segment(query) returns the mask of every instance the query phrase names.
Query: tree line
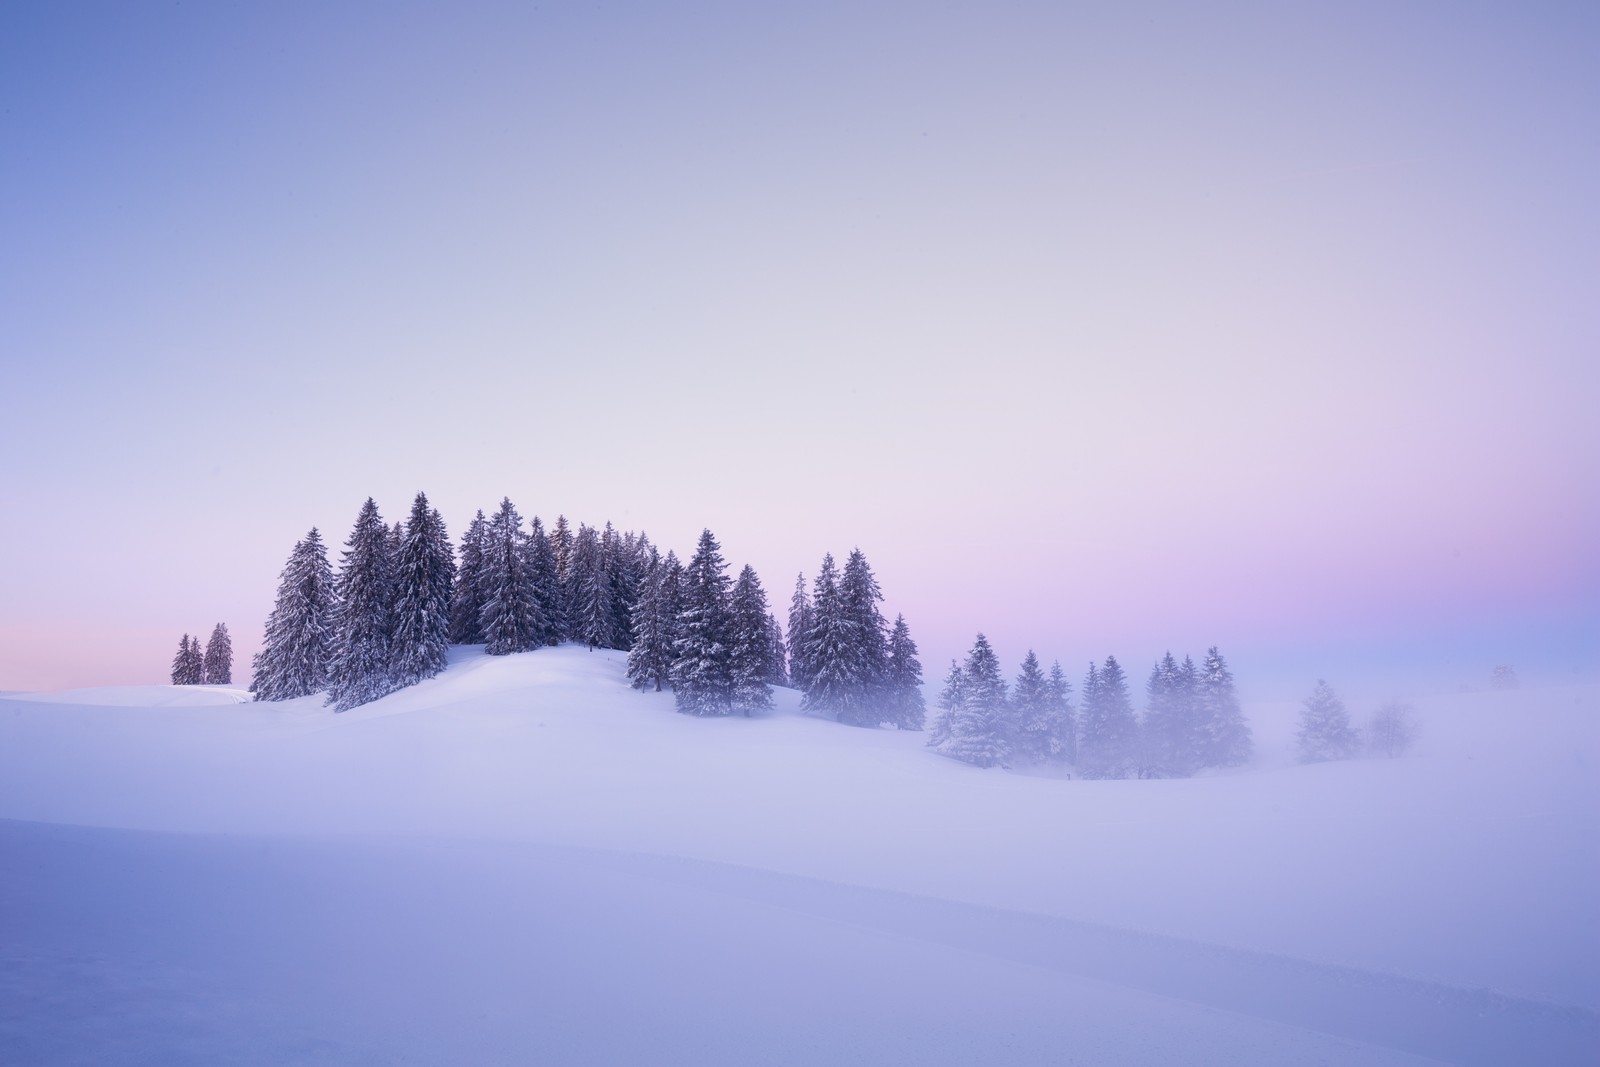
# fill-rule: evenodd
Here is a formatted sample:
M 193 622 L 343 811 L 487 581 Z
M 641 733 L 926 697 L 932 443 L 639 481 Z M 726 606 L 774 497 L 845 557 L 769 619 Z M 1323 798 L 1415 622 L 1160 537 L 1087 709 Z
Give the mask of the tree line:
M 171 668 L 171 685 L 232 685 L 232 649 L 231 638 L 225 624 L 217 623 L 203 652 L 197 636 L 183 635 Z

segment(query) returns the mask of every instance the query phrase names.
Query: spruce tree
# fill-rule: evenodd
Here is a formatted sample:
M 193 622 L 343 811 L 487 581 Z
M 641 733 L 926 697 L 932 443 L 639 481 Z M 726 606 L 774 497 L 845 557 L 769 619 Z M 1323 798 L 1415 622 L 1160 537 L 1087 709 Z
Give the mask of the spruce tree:
M 980 633 L 961 671 L 959 704 L 951 710 L 945 737 L 937 747 L 941 753 L 980 767 L 1004 765 L 1011 755 L 1006 688 L 998 660 L 984 635 Z
M 812 674 L 807 661 L 805 650 L 814 621 L 814 614 L 811 600 L 807 592 L 803 572 L 797 576 L 797 580 L 789 611 L 787 632 L 788 670 L 791 686 L 803 692 L 809 688 Z
M 1213 645 L 1208 651 L 1196 679 L 1197 718 L 1203 751 L 1202 762 L 1207 766 L 1228 767 L 1240 766 L 1249 761 L 1253 748 L 1252 732 L 1245 720 L 1236 690 L 1233 676 L 1217 647 Z
M 1169 651 L 1154 666 L 1147 682 L 1146 711 L 1142 727 L 1143 754 L 1141 772 L 1146 777 L 1169 778 L 1190 776 L 1199 765 L 1192 688 L 1194 669 L 1190 660 L 1186 674 Z
M 417 493 L 395 560 L 394 605 L 391 645 L 391 676 L 395 688 L 408 686 L 438 673 L 446 667 L 450 628 L 451 584 L 454 572 L 448 539 L 438 512 L 430 509 L 425 493 Z
M 1043 763 L 1065 760 L 1063 708 L 1055 696 L 1034 652 L 1029 650 L 1016 680 L 1011 701 L 1015 756 L 1019 762 Z
M 1097 672 L 1092 664 L 1085 686 L 1079 733 L 1079 768 L 1083 776 L 1089 778 L 1126 778 L 1135 767 L 1138 726 L 1130 699 L 1125 675 L 1114 656 L 1108 656 L 1103 666 Z
M 1319 680 L 1312 694 L 1304 703 L 1296 736 L 1300 762 L 1307 763 L 1350 758 L 1356 754 L 1359 738 L 1351 723 L 1345 706 L 1325 680 Z
M 560 625 L 561 640 L 577 640 L 573 591 L 571 587 L 571 569 L 574 538 L 568 521 L 564 515 L 558 515 L 557 521 L 549 534 L 549 542 L 556 569 L 558 608 L 555 621 Z
M 171 684 L 175 686 L 194 684 L 191 678 L 190 649 L 190 639 L 188 634 L 184 633 L 181 638 L 179 648 L 172 661 L 171 676 Z
M 752 711 L 771 709 L 772 695 L 767 679 L 771 666 L 771 636 L 768 624 L 768 605 L 765 593 L 753 568 L 747 564 L 742 569 L 733 587 L 729 602 L 729 657 L 732 680 L 732 707 L 748 716 Z
M 204 655 L 204 674 L 207 684 L 220 685 L 231 685 L 232 645 L 227 626 L 219 622 L 215 627 L 208 641 Z
M 314 528 L 294 548 L 280 577 L 275 605 L 267 621 L 262 649 L 253 657 L 251 690 L 259 700 L 278 701 L 303 697 L 326 689 L 332 649 L 333 619 L 336 606 L 332 571 L 318 530 Z
M 503 498 L 500 508 L 489 524 L 485 562 L 484 599 L 480 615 L 486 653 L 496 655 L 518 653 L 542 646 L 546 623 L 540 613 L 523 543 L 522 520 L 509 498 Z
M 881 590 L 862 551 L 855 547 L 848 558 L 839 581 L 838 610 L 847 622 L 855 644 L 850 663 L 854 676 L 848 688 L 848 698 L 837 707 L 839 721 L 852 725 L 877 726 L 885 719 L 888 658 L 885 622 L 878 605 L 882 598 Z
M 935 717 L 927 744 L 936 749 L 941 748 L 950 738 L 954 719 L 962 712 L 965 703 L 966 685 L 965 675 L 960 665 L 953 659 L 938 700 L 939 713 Z
M 567 622 L 562 614 L 563 606 L 555 556 L 548 536 L 539 517 L 535 516 L 531 521 L 529 533 L 525 542 L 525 554 L 539 612 L 544 621 L 539 638 L 539 643 L 553 646 L 561 643 L 567 631 Z
M 769 649 L 766 678 L 769 685 L 786 687 L 790 684 L 787 669 L 786 647 L 781 626 L 775 614 L 769 613 L 767 624 Z
M 614 640 L 611 631 L 614 619 L 614 607 L 612 603 L 612 585 L 600 536 L 592 527 L 581 525 L 575 541 L 569 578 L 573 596 L 573 637 L 590 649 L 614 647 Z
M 627 673 L 633 688 L 661 691 L 668 681 L 673 657 L 671 607 L 668 601 L 668 566 L 653 548 L 632 614 L 633 633 L 627 663 Z
M 676 704 L 680 712 L 698 715 L 727 715 L 732 709 L 734 679 L 731 659 L 728 580 L 719 545 L 708 528 L 700 537 L 695 554 L 681 576 L 681 605 L 677 620 L 672 680 Z
M 470 523 L 462 538 L 459 567 L 453 587 L 450 626 L 450 641 L 456 644 L 482 644 L 484 640 L 481 623 L 485 581 L 485 560 L 488 543 L 488 524 L 481 508 Z
M 372 701 L 394 690 L 390 661 L 394 589 L 390 544 L 392 533 L 384 524 L 374 501 L 369 497 L 362 507 L 344 552 L 336 585 L 337 605 L 335 612 L 333 650 L 329 665 L 327 703 L 339 712 Z
M 856 722 L 856 703 L 862 671 L 859 658 L 861 649 L 855 622 L 846 612 L 840 596 L 837 567 L 831 553 L 825 556 L 814 586 L 812 619 L 804 650 L 804 656 L 808 678 L 802 701 L 803 710 L 835 714 L 842 721 Z
M 924 730 L 926 714 L 922 690 L 922 669 L 918 656 L 917 646 L 911 636 L 903 615 L 897 615 L 888 641 L 888 661 L 886 683 L 888 709 L 894 722 L 899 729 Z
M 1054 661 L 1052 666 L 1047 685 L 1047 697 L 1061 730 L 1058 745 L 1061 761 L 1070 764 L 1077 763 L 1076 715 L 1071 702 L 1071 684 L 1067 679 L 1059 661 Z

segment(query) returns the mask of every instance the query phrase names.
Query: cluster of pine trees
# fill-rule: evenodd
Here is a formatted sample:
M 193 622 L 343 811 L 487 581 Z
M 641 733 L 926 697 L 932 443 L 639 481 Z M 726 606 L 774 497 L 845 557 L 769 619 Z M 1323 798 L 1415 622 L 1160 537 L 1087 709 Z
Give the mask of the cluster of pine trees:
M 171 668 L 171 685 L 232 685 L 232 643 L 226 624 L 217 623 L 203 652 L 197 636 L 183 635 Z
M 941 709 L 928 744 L 945 754 L 982 767 L 1051 763 L 1074 766 L 1086 778 L 1185 777 L 1206 766 L 1236 766 L 1248 760 L 1252 743 L 1229 669 L 1217 648 L 1212 646 L 1200 668 L 1187 656 L 1180 665 L 1170 653 L 1154 665 L 1146 689 L 1146 709 L 1141 717 L 1135 710 L 1125 673 L 1113 655 L 1102 666 L 1091 663 L 1080 693 L 1081 707 L 1073 704 L 1072 689 L 1058 661 L 1046 676 L 1035 653 L 1029 650 L 1013 688 L 1008 691 L 997 656 L 981 633 L 963 665 L 953 661 L 938 703 Z

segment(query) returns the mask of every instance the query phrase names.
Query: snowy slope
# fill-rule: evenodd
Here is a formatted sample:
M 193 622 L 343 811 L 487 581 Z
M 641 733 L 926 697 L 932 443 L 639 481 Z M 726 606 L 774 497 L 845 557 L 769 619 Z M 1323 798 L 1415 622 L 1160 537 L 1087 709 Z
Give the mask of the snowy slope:
M 628 690 L 621 655 L 562 648 L 500 659 L 458 649 L 443 676 L 355 711 L 333 716 L 313 701 L 140 709 L 0 698 L 0 852 L 8 914 L 31 916 L 24 933 L 3 930 L 12 992 L 40 997 L 57 984 L 85 990 L 135 975 L 166 988 L 172 1012 L 234 1012 L 236 1038 L 303 1030 L 304 1062 L 348 1062 L 361 1047 L 388 1063 L 383 1015 L 426 995 L 439 1018 L 416 1022 L 415 1048 L 542 1048 L 558 1062 L 583 1060 L 584 1021 L 596 1015 L 580 989 L 637 1012 L 635 1029 L 588 1026 L 593 1062 L 631 1058 L 627 1041 L 670 1051 L 664 1062 L 1067 1062 L 1059 1053 L 1076 1040 L 1084 1062 L 1402 1062 L 1401 1052 L 1460 1062 L 1504 1062 L 1509 1048 L 1576 1062 L 1596 1047 L 1600 1003 L 1596 825 L 1600 755 L 1593 689 L 1454 697 L 1420 704 L 1425 733 L 1417 756 L 1305 768 L 1287 765 L 1290 708 L 1258 709 L 1259 766 L 1229 775 L 1170 782 L 1082 782 L 978 770 L 930 755 L 921 736 L 863 731 L 801 716 L 786 692 L 776 713 L 755 719 L 698 720 L 673 713 L 669 697 Z M 37 1011 L 9 1020 L 0 1040 L 37 1041 L 41 1062 L 70 1062 L 71 1026 L 52 1038 Z M 373 981 L 382 992 L 350 1018 L 319 983 Z M 324 976 L 289 996 L 276 968 L 309 968 Z M 217 1027 L 190 1019 L 215 1062 Z

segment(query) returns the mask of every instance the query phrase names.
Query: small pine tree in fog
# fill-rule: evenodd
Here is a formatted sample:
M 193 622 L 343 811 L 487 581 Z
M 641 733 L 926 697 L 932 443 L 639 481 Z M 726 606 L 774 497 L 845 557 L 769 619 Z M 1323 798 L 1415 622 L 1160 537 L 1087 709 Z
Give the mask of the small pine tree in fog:
M 1079 738 L 1078 765 L 1085 778 L 1126 778 L 1133 771 L 1137 754 L 1138 726 L 1129 695 L 1125 675 L 1114 656 L 1108 656 L 1103 667 L 1098 669 L 1092 664 L 1084 684 L 1082 709 L 1079 719 Z
M 336 584 L 337 606 L 334 619 L 334 637 L 328 675 L 328 704 L 341 711 L 375 700 L 394 689 L 390 671 L 393 589 L 391 531 L 385 526 L 374 501 L 369 497 L 362 507 L 343 554 L 341 567 Z
M 1162 778 L 1189 777 L 1200 766 L 1202 745 L 1194 692 L 1196 672 L 1192 659 L 1185 658 L 1185 666 L 1180 666 L 1169 650 L 1153 667 L 1147 683 L 1146 713 L 1142 724 L 1141 769 L 1142 776 Z
M 1520 682 L 1515 667 L 1508 664 L 1502 664 L 1495 667 L 1491 675 L 1490 684 L 1492 688 L 1499 690 L 1507 690 L 1518 689 Z
M 696 715 L 726 715 L 732 710 L 733 690 L 727 576 L 719 545 L 708 528 L 700 537 L 695 555 L 683 570 L 680 585 L 680 608 L 677 619 L 671 680 L 678 711 Z
M 402 534 L 400 547 L 395 559 L 393 623 L 391 643 L 391 678 L 396 687 L 408 686 L 438 673 L 446 667 L 449 641 L 452 583 L 455 571 L 450 546 L 440 514 L 430 508 L 426 496 L 419 491 Z
M 1060 761 L 1071 764 L 1077 763 L 1076 715 L 1071 700 L 1072 688 L 1058 660 L 1052 666 L 1047 685 L 1047 698 L 1060 728 L 1058 744 Z
M 204 676 L 207 683 L 215 685 L 232 685 L 232 645 L 227 626 L 223 623 L 217 623 L 207 643 L 203 659 Z
M 1044 674 L 1035 653 L 1029 649 L 1013 688 L 1011 705 L 1014 755 L 1019 762 L 1030 763 L 1060 762 L 1066 759 L 1065 738 L 1068 728 L 1064 720 L 1066 708 Z
M 1393 758 L 1404 754 L 1415 741 L 1418 731 L 1418 722 L 1412 705 L 1401 701 L 1391 700 L 1382 705 L 1370 718 L 1366 731 L 1366 739 L 1369 750 L 1372 754 Z
M 903 615 L 897 615 L 889 637 L 886 685 L 886 705 L 891 719 L 899 729 L 924 730 L 926 715 L 925 704 L 922 692 L 922 669 L 918 655 L 918 649 Z
M 1312 694 L 1304 702 L 1296 735 L 1300 762 L 1307 763 L 1350 758 L 1355 754 L 1359 739 L 1352 725 L 1345 706 L 1325 680 L 1319 680 Z
M 951 737 L 951 724 L 964 707 L 966 695 L 966 681 L 964 672 L 956 661 L 952 660 L 937 702 L 939 711 L 934 719 L 927 745 L 939 750 Z
M 958 705 L 950 711 L 945 738 L 936 746 L 941 753 L 980 767 L 1004 765 L 1011 754 L 1006 687 L 997 658 L 985 636 L 980 633 L 961 671 Z
M 275 605 L 267 621 L 262 649 L 253 657 L 251 690 L 259 700 L 278 701 L 303 697 L 325 689 L 332 652 L 333 620 L 336 606 L 333 575 L 320 534 L 314 527 L 294 548 L 280 577 Z
M 772 708 L 772 694 L 766 678 L 771 666 L 771 635 L 769 631 L 767 599 L 754 569 L 745 564 L 733 587 L 729 603 L 729 655 L 732 680 L 732 708 L 747 715 L 754 711 Z
M 1201 763 L 1206 766 L 1225 767 L 1241 766 L 1250 760 L 1253 748 L 1252 732 L 1245 719 L 1236 690 L 1233 676 L 1217 646 L 1211 646 L 1196 676 L 1196 706 L 1202 749 Z

